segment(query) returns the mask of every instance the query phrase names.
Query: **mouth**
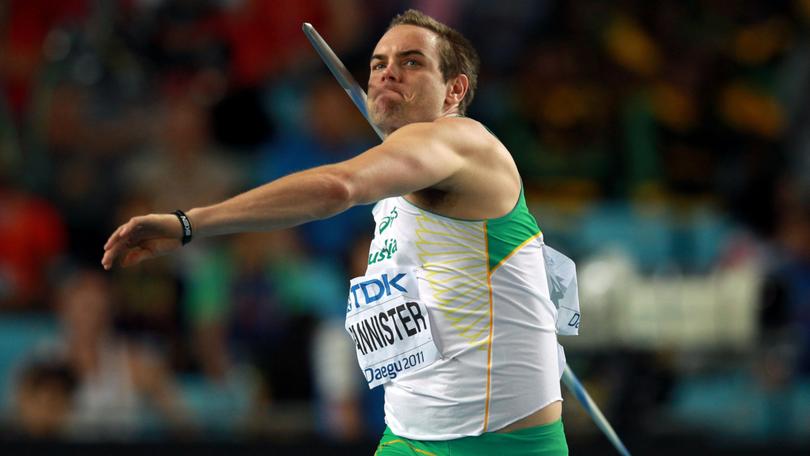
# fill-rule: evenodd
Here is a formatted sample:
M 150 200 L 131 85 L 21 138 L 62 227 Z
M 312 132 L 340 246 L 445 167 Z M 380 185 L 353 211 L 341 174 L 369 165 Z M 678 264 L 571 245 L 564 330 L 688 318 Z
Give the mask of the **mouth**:
M 399 96 L 400 97 L 404 97 L 402 93 L 399 91 L 393 88 L 389 87 L 382 87 L 376 89 L 372 92 L 375 99 L 383 95 L 388 94 L 394 94 Z

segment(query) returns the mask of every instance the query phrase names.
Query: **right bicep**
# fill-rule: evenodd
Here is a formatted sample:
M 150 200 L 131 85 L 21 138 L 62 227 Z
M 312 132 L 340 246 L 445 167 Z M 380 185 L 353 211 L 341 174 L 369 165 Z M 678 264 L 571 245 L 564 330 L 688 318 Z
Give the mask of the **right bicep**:
M 350 187 L 355 204 L 364 204 L 374 202 L 387 197 L 403 195 L 439 184 L 457 173 L 464 165 L 464 158 L 454 149 L 454 145 L 443 137 L 447 135 L 439 129 L 446 128 L 432 124 L 411 124 L 394 134 L 383 143 L 354 158 L 336 165 L 336 169 L 344 175 Z

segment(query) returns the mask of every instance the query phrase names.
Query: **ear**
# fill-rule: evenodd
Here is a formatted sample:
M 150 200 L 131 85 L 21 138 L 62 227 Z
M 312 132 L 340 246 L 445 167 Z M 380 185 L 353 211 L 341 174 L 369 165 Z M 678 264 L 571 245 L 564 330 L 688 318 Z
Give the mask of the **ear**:
M 445 106 L 448 107 L 459 104 L 463 99 L 467 92 L 469 87 L 469 80 L 466 74 L 460 74 L 447 82 L 447 86 L 445 102 Z

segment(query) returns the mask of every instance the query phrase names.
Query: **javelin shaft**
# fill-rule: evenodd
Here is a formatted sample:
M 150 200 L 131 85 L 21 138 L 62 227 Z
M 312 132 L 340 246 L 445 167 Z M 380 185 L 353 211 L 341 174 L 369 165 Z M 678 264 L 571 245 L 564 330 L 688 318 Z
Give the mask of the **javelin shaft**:
M 377 134 L 381 140 L 384 138 L 382 131 L 372 122 L 369 116 L 366 105 L 366 94 L 340 60 L 312 25 L 308 23 L 304 23 L 302 27 L 303 31 L 317 52 L 339 83 L 362 114 Z
M 608 421 L 587 392 L 587 391 L 573 372 L 568 365 L 566 365 L 562 377 L 563 382 L 576 397 L 583 407 L 591 417 L 598 428 L 602 431 L 618 452 L 624 456 L 630 456 L 630 454 Z
M 321 58 L 342 87 L 381 139 L 385 139 L 382 132 L 375 126 L 369 117 L 366 104 L 366 94 L 340 60 L 311 24 L 304 22 L 302 29 Z M 630 456 L 630 454 L 598 407 L 588 394 L 571 369 L 566 364 L 562 378 L 563 382 L 577 398 L 583 407 L 617 450 L 622 456 Z

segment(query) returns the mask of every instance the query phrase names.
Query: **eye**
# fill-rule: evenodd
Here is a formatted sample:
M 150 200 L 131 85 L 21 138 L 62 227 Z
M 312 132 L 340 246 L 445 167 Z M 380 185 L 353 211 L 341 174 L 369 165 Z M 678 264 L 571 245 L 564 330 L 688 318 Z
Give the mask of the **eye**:
M 409 59 L 405 61 L 404 61 L 403 65 L 406 66 L 410 66 L 412 67 L 419 66 L 419 62 L 417 60 L 413 59 Z
M 385 68 L 385 64 L 381 63 L 375 63 L 377 64 L 372 64 L 371 69 L 374 71 L 380 70 L 384 68 Z

